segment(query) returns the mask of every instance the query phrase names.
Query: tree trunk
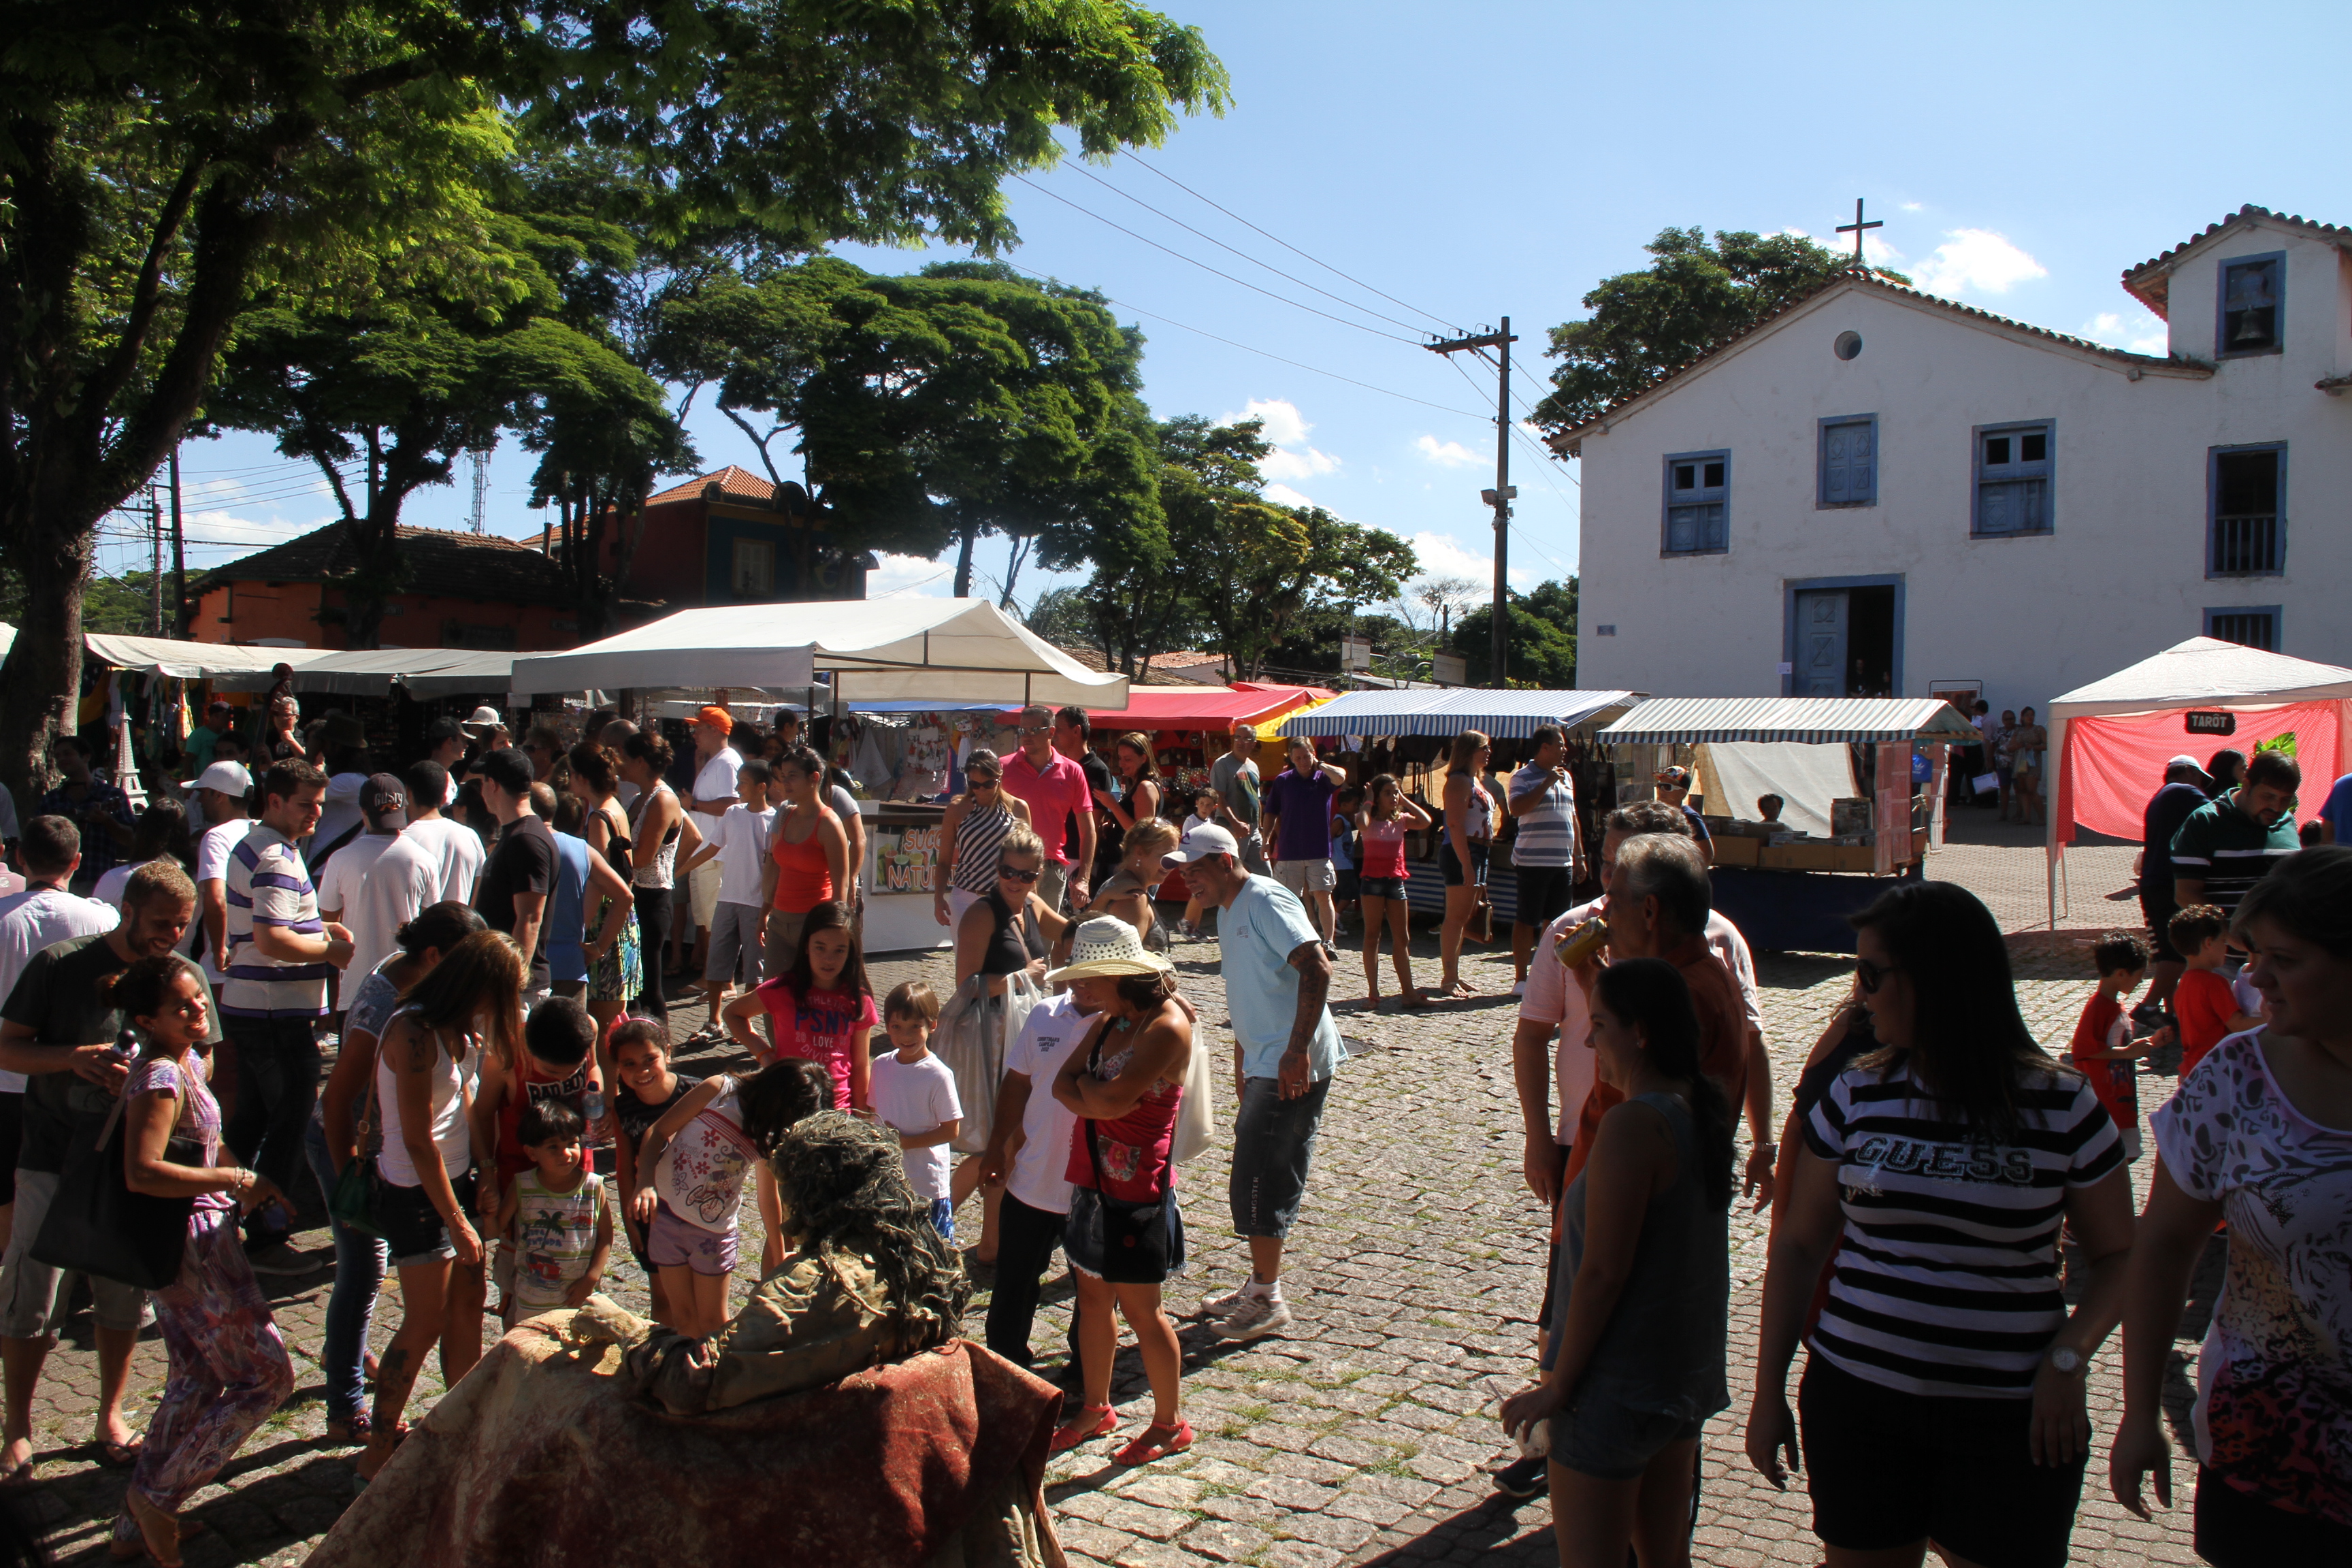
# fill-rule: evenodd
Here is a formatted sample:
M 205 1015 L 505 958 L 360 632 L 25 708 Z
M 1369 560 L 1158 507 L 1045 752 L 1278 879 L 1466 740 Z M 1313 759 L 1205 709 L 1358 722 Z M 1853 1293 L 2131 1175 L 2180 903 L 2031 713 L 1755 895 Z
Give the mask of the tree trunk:
M 82 614 L 90 531 L 44 527 L 31 530 L 12 552 L 23 574 L 26 590 L 24 619 L 0 674 L 0 775 L 17 803 L 20 822 L 27 818 L 50 781 L 49 748 L 57 734 L 74 732 L 83 656 Z
M 959 529 L 960 546 L 953 586 L 953 596 L 960 598 L 969 597 L 972 574 L 973 554 L 977 531 L 976 528 Z

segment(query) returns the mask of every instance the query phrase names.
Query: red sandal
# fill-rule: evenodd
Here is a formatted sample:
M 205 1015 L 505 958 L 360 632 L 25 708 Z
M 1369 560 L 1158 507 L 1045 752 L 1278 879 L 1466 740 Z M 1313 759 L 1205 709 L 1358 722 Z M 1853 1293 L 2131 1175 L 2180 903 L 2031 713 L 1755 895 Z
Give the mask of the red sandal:
M 1140 1436 L 1113 1455 L 1113 1463 L 1132 1468 L 1189 1449 L 1194 1441 L 1194 1430 L 1189 1421 L 1181 1419 L 1171 1426 L 1156 1423 L 1147 1427 Z M 1165 1437 L 1155 1437 L 1154 1434 L 1166 1434 Z
M 1064 1452 L 1114 1431 L 1118 1423 L 1115 1410 L 1108 1405 L 1081 1406 L 1081 1415 L 1097 1414 L 1099 1417 L 1090 1427 L 1082 1428 L 1075 1422 L 1066 1424 L 1055 1433 L 1049 1444 L 1049 1456 Z

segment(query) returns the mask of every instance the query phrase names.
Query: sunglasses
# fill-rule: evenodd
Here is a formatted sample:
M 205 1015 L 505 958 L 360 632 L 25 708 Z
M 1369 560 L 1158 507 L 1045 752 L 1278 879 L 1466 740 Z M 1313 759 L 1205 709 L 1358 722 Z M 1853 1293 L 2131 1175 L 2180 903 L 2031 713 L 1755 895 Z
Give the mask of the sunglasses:
M 1902 969 L 1899 965 L 1880 965 L 1865 959 L 1857 959 L 1855 964 L 1856 978 L 1861 990 L 1866 995 L 1877 993 L 1887 975 Z
M 992 789 L 998 786 L 999 781 L 996 777 L 986 775 L 970 775 L 969 780 L 971 786 L 975 789 Z
M 1011 879 L 1026 884 L 1034 884 L 1039 879 L 1041 872 L 1038 868 L 1022 869 L 1007 866 L 1000 866 L 999 879 Z
M 1022 736 L 1034 736 L 1051 733 L 1051 726 L 1047 725 L 1024 726 L 1019 728 L 1017 731 Z

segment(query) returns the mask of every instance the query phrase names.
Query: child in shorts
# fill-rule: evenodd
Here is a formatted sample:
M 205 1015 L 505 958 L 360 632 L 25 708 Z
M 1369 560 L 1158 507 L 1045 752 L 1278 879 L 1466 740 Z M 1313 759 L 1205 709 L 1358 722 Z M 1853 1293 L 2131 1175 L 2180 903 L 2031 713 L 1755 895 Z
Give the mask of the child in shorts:
M 684 1094 L 649 1130 L 635 1158 L 637 1185 L 630 1197 L 629 1213 L 645 1230 L 647 1254 L 663 1289 L 673 1329 L 689 1337 L 709 1338 L 728 1321 L 727 1287 L 737 1259 L 739 1212 L 745 1178 L 755 1164 L 764 1173 L 767 1158 L 793 1122 L 833 1104 L 833 1079 L 824 1068 L 801 1058 L 774 1061 L 749 1079 L 725 1073 L 704 1080 Z M 762 1177 L 762 1212 L 773 1237 L 780 1216 L 771 1212 L 772 1184 Z
M 949 1144 L 958 1133 L 962 1113 L 952 1071 L 929 1049 L 928 1041 L 941 1009 L 932 987 L 919 982 L 907 982 L 890 991 L 884 1006 L 885 1026 L 895 1050 L 876 1058 L 871 1064 L 873 1107 L 877 1120 L 898 1134 L 906 1176 L 918 1199 L 928 1205 L 933 1226 L 951 1247 L 955 1241 Z
M 1188 850 L 1192 834 L 1202 827 L 1223 825 L 1230 820 L 1221 795 L 1217 790 L 1205 788 L 1197 792 L 1193 799 L 1192 813 L 1181 826 L 1180 849 Z M 1187 940 L 1202 940 L 1200 922 L 1203 909 L 1202 900 L 1197 896 L 1188 899 L 1180 930 L 1181 936 Z M 1244 830 L 1233 828 L 1239 842 Z
M 540 1310 L 583 1305 L 604 1278 L 613 1244 L 614 1223 L 604 1178 L 589 1169 L 585 1154 L 586 1124 L 579 1112 L 562 1100 L 529 1103 L 519 1117 L 519 1139 L 532 1164 L 507 1184 L 497 1218 L 499 1234 L 513 1237 L 519 1253 L 513 1286 L 507 1298 L 503 1320 L 508 1328 Z
M 2134 932 L 2109 932 L 2093 947 L 2099 982 L 2077 1022 L 2070 1047 L 2071 1058 L 2116 1125 L 2127 1162 L 2140 1156 L 2141 1141 L 2136 1087 L 2138 1059 L 2168 1043 L 2172 1033 L 2168 1026 L 2143 1038 L 2133 1038 L 2124 1005 L 2143 980 L 2149 959 L 2147 946 Z
M 660 1019 L 616 1017 L 607 1037 L 606 1056 L 613 1060 L 620 1090 L 612 1098 L 615 1121 L 616 1190 L 625 1195 L 636 1191 L 637 1156 L 654 1125 L 703 1079 L 671 1070 L 671 1048 L 665 1024 Z M 625 1206 L 623 1221 L 631 1253 L 649 1281 L 653 1317 L 656 1322 L 675 1328 L 659 1275 L 647 1255 L 646 1229 Z

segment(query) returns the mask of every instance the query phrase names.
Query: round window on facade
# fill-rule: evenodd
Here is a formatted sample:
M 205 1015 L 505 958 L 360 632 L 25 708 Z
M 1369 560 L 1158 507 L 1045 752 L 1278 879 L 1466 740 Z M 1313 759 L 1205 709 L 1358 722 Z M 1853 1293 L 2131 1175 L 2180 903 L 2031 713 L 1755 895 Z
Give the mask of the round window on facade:
M 1858 332 L 1850 330 L 1839 333 L 1833 342 L 1833 352 L 1838 358 L 1843 361 L 1854 360 L 1863 350 L 1863 339 Z

